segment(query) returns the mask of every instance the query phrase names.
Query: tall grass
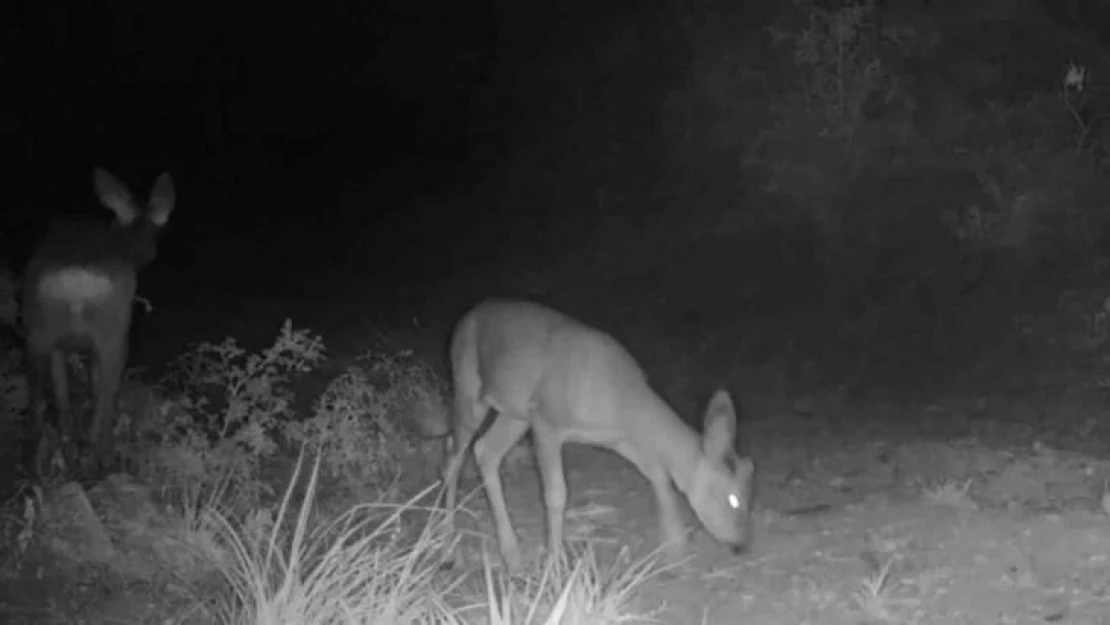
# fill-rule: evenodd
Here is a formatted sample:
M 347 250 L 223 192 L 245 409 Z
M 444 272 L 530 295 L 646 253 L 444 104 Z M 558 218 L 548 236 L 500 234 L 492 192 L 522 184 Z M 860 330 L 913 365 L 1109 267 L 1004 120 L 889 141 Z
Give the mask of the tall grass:
M 224 546 L 224 555 L 214 561 L 221 580 L 214 597 L 206 600 L 204 611 L 213 622 L 230 625 L 342 625 L 424 624 L 461 625 L 465 623 L 566 625 L 657 622 L 650 613 L 636 607 L 639 587 L 665 569 L 656 553 L 634 560 L 623 551 L 610 567 L 601 567 L 593 550 L 588 548 L 575 559 L 564 553 L 545 563 L 535 575 L 511 579 L 495 571 L 487 556 L 484 560 L 483 594 L 463 590 L 466 573 L 446 573 L 442 569 L 443 556 L 456 546 L 444 530 L 441 511 L 419 505 L 438 485 L 432 485 L 404 503 L 370 503 L 357 505 L 330 520 L 318 519 L 314 509 L 320 461 L 314 463 L 298 509 L 293 494 L 303 466 L 303 453 L 274 519 L 259 513 L 240 520 L 212 511 L 217 542 Z M 413 536 L 402 524 L 423 517 L 423 526 Z

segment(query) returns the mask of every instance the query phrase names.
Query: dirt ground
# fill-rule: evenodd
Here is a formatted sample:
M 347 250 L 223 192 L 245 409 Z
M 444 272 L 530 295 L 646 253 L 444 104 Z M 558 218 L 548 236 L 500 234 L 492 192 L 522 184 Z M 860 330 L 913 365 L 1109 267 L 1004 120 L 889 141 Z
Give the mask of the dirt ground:
M 1002 448 L 992 427 L 990 448 L 975 435 L 949 441 L 899 440 L 895 437 L 807 437 L 788 431 L 791 420 L 806 425 L 796 415 L 782 414 L 778 423 L 761 423 L 755 540 L 750 552 L 739 557 L 727 553 L 701 530 L 692 539 L 695 558 L 680 572 L 655 580 L 641 594 L 657 604 L 659 618 L 665 623 L 937 623 L 1110 623 L 1110 525 L 1102 501 L 1108 463 L 1016 438 Z M 632 467 L 611 452 L 569 445 L 566 454 L 571 497 L 568 513 L 568 540 L 603 545 L 639 545 L 643 551 L 658 543 L 652 497 L 647 483 Z M 507 496 L 522 543 L 535 548 L 544 540 L 539 481 L 524 454 L 519 465 L 506 473 Z M 920 421 L 945 421 L 946 412 L 936 406 L 915 416 Z M 485 515 L 485 500 L 473 500 L 470 509 Z M 487 516 L 478 525 L 490 527 Z M 898 420 L 914 420 L 904 413 Z

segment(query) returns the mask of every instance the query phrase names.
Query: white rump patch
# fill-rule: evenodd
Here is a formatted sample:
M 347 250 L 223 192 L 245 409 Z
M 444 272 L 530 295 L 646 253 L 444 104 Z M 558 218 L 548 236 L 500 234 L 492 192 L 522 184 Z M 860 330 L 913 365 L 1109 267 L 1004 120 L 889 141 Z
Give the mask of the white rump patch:
M 116 286 L 109 276 L 77 267 L 73 267 L 54 271 L 43 276 L 39 280 L 38 291 L 43 297 L 55 300 L 65 301 L 75 304 L 83 302 L 96 302 L 110 299 L 116 290 Z

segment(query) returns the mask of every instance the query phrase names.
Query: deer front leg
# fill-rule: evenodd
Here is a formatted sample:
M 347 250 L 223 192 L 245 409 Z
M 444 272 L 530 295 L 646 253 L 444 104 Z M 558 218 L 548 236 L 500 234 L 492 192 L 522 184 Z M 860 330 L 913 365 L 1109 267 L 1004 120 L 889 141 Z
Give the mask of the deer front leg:
M 538 419 L 533 429 L 533 441 L 543 484 L 547 526 L 547 557 L 551 559 L 560 556 L 562 549 L 567 491 L 562 456 L 562 440 L 556 431 L 543 425 Z
M 647 475 L 655 495 L 657 513 L 662 544 L 665 555 L 674 562 L 680 560 L 686 555 L 687 537 L 687 530 L 681 514 L 679 499 L 668 474 L 661 468 L 655 468 Z

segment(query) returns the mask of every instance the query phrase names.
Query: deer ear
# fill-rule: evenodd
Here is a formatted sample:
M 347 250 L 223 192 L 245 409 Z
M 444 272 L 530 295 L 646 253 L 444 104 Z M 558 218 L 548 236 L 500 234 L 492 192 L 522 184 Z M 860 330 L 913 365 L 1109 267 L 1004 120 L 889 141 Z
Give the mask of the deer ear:
M 163 173 L 157 178 L 151 191 L 148 216 L 149 220 L 155 225 L 160 227 L 165 225 L 175 204 L 176 196 L 174 182 L 168 173 Z
M 734 403 L 726 390 L 720 389 L 715 393 L 710 401 L 705 414 L 702 447 L 706 456 L 716 459 L 724 458 L 733 448 L 736 430 L 736 417 Z
M 96 193 L 98 198 L 103 205 L 115 213 L 118 223 L 124 226 L 130 225 L 137 216 L 138 212 L 133 203 L 131 194 L 125 185 L 114 176 L 102 168 L 96 167 L 94 171 L 93 180 Z

